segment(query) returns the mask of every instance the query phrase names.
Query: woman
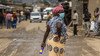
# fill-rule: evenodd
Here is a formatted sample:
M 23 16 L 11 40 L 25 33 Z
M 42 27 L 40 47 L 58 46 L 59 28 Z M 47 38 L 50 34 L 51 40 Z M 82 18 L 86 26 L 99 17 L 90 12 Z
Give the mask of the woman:
M 52 12 L 53 14 L 53 18 L 51 19 L 50 20 L 47 24 L 47 27 L 44 37 L 41 47 L 44 48 L 46 45 L 46 40 L 49 35 L 49 37 L 47 41 L 47 49 L 48 47 L 49 55 L 47 56 L 64 56 L 64 50 L 65 52 L 64 47 L 66 40 L 66 35 L 67 37 L 66 31 L 66 27 L 62 19 L 61 18 L 60 16 L 59 18 L 59 14 L 62 10 L 63 11 L 62 7 L 58 6 L 54 8 Z
M 6 23 L 7 29 L 10 29 L 11 27 L 11 23 L 12 13 L 11 12 L 7 12 L 6 17 Z

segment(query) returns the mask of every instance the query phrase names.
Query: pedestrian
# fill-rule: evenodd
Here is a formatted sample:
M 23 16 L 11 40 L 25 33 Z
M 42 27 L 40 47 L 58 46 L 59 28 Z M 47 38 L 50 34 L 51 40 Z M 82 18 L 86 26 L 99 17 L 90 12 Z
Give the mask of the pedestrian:
M 100 27 L 100 12 L 99 8 L 96 8 L 94 13 L 95 19 L 96 17 L 95 22 L 95 29 L 96 27 L 95 31 L 96 35 L 99 35 L 100 33 L 100 29 L 99 31 Z
M 11 20 L 12 16 L 11 12 L 7 12 L 6 19 L 6 25 L 7 29 L 10 29 L 11 27 Z
M 31 13 L 29 9 L 28 11 L 28 19 L 30 19 L 30 13 Z
M 90 26 L 91 22 L 90 24 L 91 15 L 88 10 L 87 8 L 84 13 L 84 19 L 83 17 L 84 25 L 85 35 L 88 36 L 90 35 Z
M 63 7 L 65 16 L 64 17 L 64 21 L 67 27 L 68 26 L 71 24 L 71 10 L 69 6 L 69 3 L 65 1 L 65 2 L 61 4 Z
M 2 13 L 0 13 L 0 29 L 2 29 L 3 25 L 3 23 L 4 17 Z
M 45 33 L 41 47 L 42 48 L 44 48 L 46 45 L 46 41 L 47 39 L 47 44 L 47 48 L 49 52 L 49 55 L 47 56 L 64 56 L 64 51 L 65 51 L 64 47 L 66 40 L 67 35 L 66 37 L 67 33 L 66 35 L 66 26 L 63 21 L 59 16 L 59 12 L 62 10 L 58 7 L 55 7 L 52 11 L 53 14 L 53 18 L 51 19 L 50 20 L 47 24 L 47 29 Z M 49 36 L 48 41 L 47 38 L 48 36 Z
M 77 31 L 78 21 L 78 14 L 76 10 L 73 11 L 74 15 L 73 13 L 73 20 L 72 18 L 73 22 L 73 34 L 76 38 L 77 35 Z
M 12 19 L 12 28 L 16 28 L 17 22 L 17 17 L 16 12 L 13 12 Z

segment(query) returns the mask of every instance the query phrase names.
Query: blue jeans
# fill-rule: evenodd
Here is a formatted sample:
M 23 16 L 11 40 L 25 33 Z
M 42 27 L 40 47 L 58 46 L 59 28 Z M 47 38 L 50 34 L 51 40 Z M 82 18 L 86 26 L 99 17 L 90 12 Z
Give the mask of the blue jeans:
M 7 29 L 10 29 L 11 27 L 11 20 L 6 20 L 6 25 Z
M 17 20 L 13 20 L 12 23 L 12 28 L 16 28 L 17 22 Z

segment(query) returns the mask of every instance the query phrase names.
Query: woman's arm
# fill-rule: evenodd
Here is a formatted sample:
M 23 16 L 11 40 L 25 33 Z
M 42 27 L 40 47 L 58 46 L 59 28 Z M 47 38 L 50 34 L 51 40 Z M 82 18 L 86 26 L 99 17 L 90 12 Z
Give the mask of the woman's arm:
M 45 47 L 45 43 L 50 31 L 50 28 L 48 24 L 47 27 L 46 31 L 44 35 L 43 41 L 41 47 Z
M 56 25 L 58 37 L 60 38 L 61 34 L 62 25 L 59 21 Z

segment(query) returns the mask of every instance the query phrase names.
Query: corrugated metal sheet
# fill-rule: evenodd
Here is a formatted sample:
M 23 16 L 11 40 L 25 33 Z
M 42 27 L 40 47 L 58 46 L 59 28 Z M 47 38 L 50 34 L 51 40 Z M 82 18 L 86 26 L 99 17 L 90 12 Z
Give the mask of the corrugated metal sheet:
M 32 4 L 36 2 L 40 1 L 42 0 L 14 0 L 14 3 L 21 3 Z

